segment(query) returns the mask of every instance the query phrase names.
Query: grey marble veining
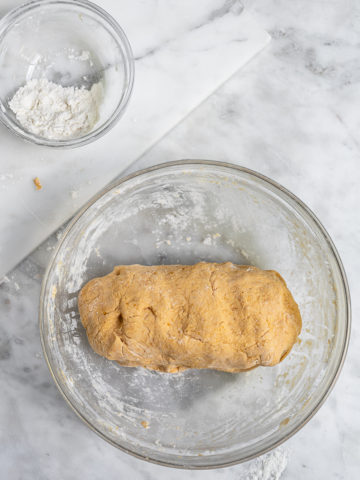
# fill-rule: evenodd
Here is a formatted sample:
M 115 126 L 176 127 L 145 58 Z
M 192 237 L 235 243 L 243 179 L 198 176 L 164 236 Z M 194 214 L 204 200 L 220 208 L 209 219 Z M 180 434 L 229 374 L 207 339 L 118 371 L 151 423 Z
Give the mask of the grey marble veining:
M 250 0 L 243 3 L 272 35 L 274 41 L 265 52 L 235 76 L 131 167 L 131 171 L 157 163 L 182 158 L 204 158 L 228 161 L 254 169 L 281 183 L 301 198 L 318 216 L 332 237 L 343 260 L 351 288 L 353 308 L 353 329 L 347 360 L 334 390 L 322 408 L 310 422 L 284 445 L 289 456 L 287 468 L 281 478 L 285 480 L 356 480 L 360 469 L 360 417 L 359 413 L 360 329 L 358 319 L 360 315 L 360 220 L 359 209 L 360 111 L 356 103 L 360 95 L 360 59 L 359 52 L 360 4 L 355 1 L 320 1 Z M 245 479 L 248 466 L 241 465 L 222 470 L 198 472 L 185 472 L 151 465 L 121 453 L 90 432 L 67 406 L 52 381 L 42 356 L 37 323 L 37 313 L 41 279 L 49 257 L 57 240 L 55 234 L 16 268 L 0 286 L 1 321 L 0 326 L 0 454 L 1 478 L 14 479 L 64 480 L 77 478 L 94 479 L 175 480 L 182 479 Z
M 98 0 L 99 6 L 106 9 L 120 24 L 128 36 L 135 58 L 135 79 L 131 97 L 124 116 L 105 136 L 88 145 L 72 149 L 50 149 L 25 142 L 0 125 L 1 162 L 0 171 L 0 254 L 6 253 L 0 263 L 0 276 L 4 275 L 62 224 L 75 214 L 76 210 L 100 190 L 185 117 L 235 72 L 257 54 L 268 44 L 270 37 L 246 12 L 242 13 L 241 1 L 206 0 L 194 2 L 190 0 Z M 117 82 L 109 62 L 103 61 L 105 105 L 117 89 Z M 15 74 L 5 64 L 0 70 L 0 81 L 1 85 Z M 44 186 L 40 193 L 35 191 L 32 180 L 36 175 Z M 11 9 L 23 0 L 3 1 Z M 68 81 L 80 81 L 77 74 L 74 79 L 68 71 Z M 74 49 L 78 48 L 74 38 Z

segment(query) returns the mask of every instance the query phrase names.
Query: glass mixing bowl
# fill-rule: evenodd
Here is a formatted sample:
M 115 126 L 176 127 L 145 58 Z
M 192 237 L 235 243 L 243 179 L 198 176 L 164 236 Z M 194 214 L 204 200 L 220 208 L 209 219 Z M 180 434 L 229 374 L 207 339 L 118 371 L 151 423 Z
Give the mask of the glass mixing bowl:
M 214 468 L 248 460 L 278 445 L 299 430 L 314 414 L 326 398 L 338 375 L 346 353 L 350 328 L 349 294 L 345 274 L 335 247 L 319 221 L 299 199 L 266 177 L 244 168 L 216 162 L 182 161 L 157 166 L 131 175 L 112 185 L 87 204 L 66 229 L 46 272 L 41 293 L 40 328 L 45 357 L 55 382 L 69 404 L 88 426 L 113 445 L 138 457 L 168 466 L 188 468 Z M 231 262 L 255 265 L 264 269 L 276 269 L 285 279 L 301 310 L 303 323 L 300 339 L 283 362 L 274 367 L 261 367 L 244 373 L 234 374 L 208 370 L 190 370 L 177 374 L 160 373 L 140 368 L 126 368 L 99 356 L 90 347 L 78 314 L 77 297 L 80 289 L 91 278 L 109 273 L 117 264 L 192 264 L 200 261 Z M 142 422 L 148 422 L 148 428 L 144 428 Z
M 74 147 L 86 144 L 98 138 L 111 129 L 125 110 L 132 91 L 134 74 L 134 60 L 129 43 L 123 31 L 115 20 L 102 9 L 94 4 L 85 0 L 37 0 L 25 4 L 13 10 L 0 20 L 0 119 L 9 129 L 23 138 L 34 143 L 54 147 Z M 99 119 L 91 131 L 79 137 L 60 140 L 47 139 L 31 133 L 23 128 L 10 108 L 9 103 L 16 91 L 29 80 L 44 78 L 64 87 L 72 86 L 89 89 L 96 83 L 101 82 L 103 89 L 103 97 L 99 110 Z

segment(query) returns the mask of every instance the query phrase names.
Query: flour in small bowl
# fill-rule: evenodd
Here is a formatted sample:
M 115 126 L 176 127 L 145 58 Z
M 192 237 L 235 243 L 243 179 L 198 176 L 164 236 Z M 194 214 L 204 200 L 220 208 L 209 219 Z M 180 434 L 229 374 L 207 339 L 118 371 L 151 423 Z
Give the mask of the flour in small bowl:
M 94 84 L 90 90 L 74 87 L 65 87 L 42 78 L 29 80 L 24 86 L 19 88 L 9 103 L 10 108 L 15 114 L 18 121 L 26 131 L 48 139 L 55 139 L 59 140 L 80 137 L 90 131 L 99 119 L 99 106 L 103 97 L 103 88 L 101 82 Z

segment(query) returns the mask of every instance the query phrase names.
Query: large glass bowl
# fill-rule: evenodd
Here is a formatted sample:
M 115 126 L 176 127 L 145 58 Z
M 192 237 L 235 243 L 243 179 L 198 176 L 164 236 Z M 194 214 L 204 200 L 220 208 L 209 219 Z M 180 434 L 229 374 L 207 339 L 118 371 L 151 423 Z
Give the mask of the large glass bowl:
M 209 468 L 229 465 L 250 459 L 278 445 L 299 430 L 314 414 L 326 398 L 338 375 L 346 353 L 350 327 L 350 309 L 347 282 L 339 257 L 327 233 L 309 209 L 293 195 L 269 179 L 247 169 L 223 163 L 200 161 L 182 161 L 153 167 L 120 180 L 89 202 L 70 224 L 58 246 L 46 273 L 41 294 L 40 329 L 45 357 L 56 384 L 72 408 L 95 432 L 115 446 L 138 457 L 164 465 L 187 468 Z M 160 373 L 139 368 L 122 367 L 97 355 L 92 351 L 79 318 L 77 303 L 78 291 L 91 278 L 109 273 L 117 264 L 192 264 L 201 260 L 255 265 L 264 269 L 277 269 L 285 279 L 301 309 L 303 324 L 300 339 L 286 359 L 275 367 L 261 367 L 245 373 L 233 374 L 207 370 L 191 370 L 176 374 Z
M 94 141 L 112 128 L 124 112 L 132 91 L 134 75 L 134 62 L 132 53 L 127 37 L 116 21 L 105 11 L 96 5 L 86 0 L 35 0 L 24 4 L 8 13 L 0 21 L 0 121 L 13 132 L 24 139 L 37 144 L 53 147 L 76 147 Z M 100 81 L 103 93 L 99 109 L 99 118 L 92 130 L 74 138 L 59 139 L 48 139 L 30 132 L 23 127 L 11 109 L 9 103 L 16 91 L 30 80 L 44 78 L 62 86 L 89 89 Z

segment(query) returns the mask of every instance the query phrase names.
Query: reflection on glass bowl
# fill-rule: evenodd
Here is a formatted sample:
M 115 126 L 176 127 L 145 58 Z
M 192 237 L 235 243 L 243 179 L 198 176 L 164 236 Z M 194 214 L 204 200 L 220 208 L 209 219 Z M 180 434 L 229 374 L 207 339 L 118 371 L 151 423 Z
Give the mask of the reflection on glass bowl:
M 250 459 L 278 445 L 292 435 L 310 419 L 326 398 L 338 375 L 346 353 L 350 327 L 350 309 L 347 282 L 339 257 L 327 233 L 309 209 L 293 195 L 269 179 L 247 169 L 223 163 L 202 161 L 183 161 L 157 166 L 122 179 L 92 200 L 69 225 L 49 265 L 42 288 L 40 314 L 40 329 L 45 356 L 56 384 L 75 412 L 99 435 L 122 450 L 144 459 L 165 465 L 186 468 L 212 468 L 229 465 Z M 284 277 L 301 310 L 304 325 L 299 341 L 282 363 L 274 367 L 261 367 L 245 373 L 234 374 L 205 370 L 191 370 L 178 374 L 168 374 L 120 366 L 95 354 L 89 345 L 78 315 L 77 296 L 80 289 L 89 279 L 109 272 L 117 264 L 191 264 L 202 260 L 255 265 L 264 269 L 275 269 Z
M 95 140 L 112 128 L 122 115 L 128 103 L 132 91 L 134 75 L 134 64 L 132 52 L 125 34 L 116 21 L 101 8 L 85 0 L 36 0 L 23 5 L 13 10 L 0 20 L 0 120 L 14 133 L 31 142 L 52 147 L 74 147 L 86 144 Z M 84 88 L 89 90 L 100 82 L 104 94 L 99 109 L 99 118 L 91 130 L 74 138 L 50 139 L 31 132 L 22 125 L 11 109 L 9 104 L 16 91 L 30 80 L 44 79 L 64 87 Z

